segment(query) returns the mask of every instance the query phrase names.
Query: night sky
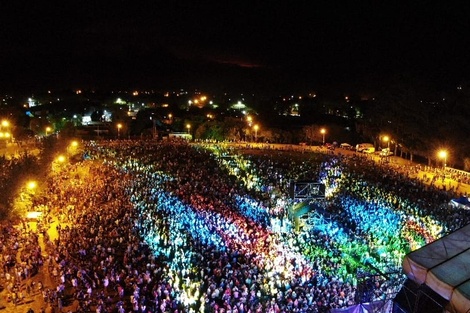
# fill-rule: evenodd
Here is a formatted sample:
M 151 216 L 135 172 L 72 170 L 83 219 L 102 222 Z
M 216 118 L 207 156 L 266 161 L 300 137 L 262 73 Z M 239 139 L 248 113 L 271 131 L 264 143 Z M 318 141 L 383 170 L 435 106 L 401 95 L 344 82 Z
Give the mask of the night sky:
M 0 9 L 0 90 L 26 90 L 45 88 L 151 88 L 155 89 L 176 88 L 198 88 L 216 91 L 277 92 L 316 90 L 323 88 L 340 92 L 372 92 L 394 75 L 405 73 L 426 79 L 438 84 L 457 84 L 470 78 L 470 5 L 463 1 L 387 1 L 286 1 L 282 4 L 274 4 L 281 1 L 188 1 L 39 1 L 10 1 Z

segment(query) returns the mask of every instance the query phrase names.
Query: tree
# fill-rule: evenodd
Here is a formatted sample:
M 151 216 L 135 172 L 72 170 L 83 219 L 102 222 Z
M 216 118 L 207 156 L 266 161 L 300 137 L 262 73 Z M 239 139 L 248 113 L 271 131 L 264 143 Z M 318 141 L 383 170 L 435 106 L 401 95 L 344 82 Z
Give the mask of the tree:
M 323 136 L 321 132 L 322 127 L 321 127 L 317 125 L 307 125 L 302 127 L 303 138 L 311 145 L 315 143 L 322 142 L 323 138 Z
M 381 91 L 374 106 L 370 112 L 368 119 L 365 124 L 368 125 L 369 136 L 383 132 L 388 133 L 398 145 L 405 147 L 410 151 L 410 157 L 412 160 L 414 152 L 423 155 L 430 155 L 429 147 L 428 143 L 431 138 L 436 137 L 436 128 L 435 119 L 433 118 L 434 104 L 437 100 L 437 96 L 432 87 L 423 80 L 419 80 L 408 75 L 398 75 L 387 85 Z
M 94 111 L 93 111 L 90 117 L 92 121 L 97 122 L 101 122 L 102 120 L 103 111 L 101 110 L 96 110 Z

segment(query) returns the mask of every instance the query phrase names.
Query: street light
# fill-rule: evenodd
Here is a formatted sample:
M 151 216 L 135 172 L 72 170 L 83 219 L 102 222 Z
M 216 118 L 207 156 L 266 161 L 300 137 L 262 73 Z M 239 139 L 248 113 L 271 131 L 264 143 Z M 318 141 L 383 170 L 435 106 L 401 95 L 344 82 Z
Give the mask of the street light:
M 322 128 L 320 131 L 320 132 L 322 135 L 322 145 L 326 144 L 325 143 L 325 139 L 326 129 Z
M 247 121 L 250 128 L 251 127 L 253 120 L 252 116 L 248 115 L 247 117 Z
M 446 169 L 447 158 L 448 154 L 446 150 L 440 150 L 438 153 L 439 158 L 443 159 L 444 161 L 444 169 Z
M 22 185 L 19 190 L 18 197 L 14 199 L 15 203 L 14 206 L 21 212 L 26 212 L 30 210 L 33 206 L 33 199 L 36 193 L 36 189 L 38 188 L 38 183 L 34 180 L 29 180 L 22 184 Z
M 72 154 L 76 153 L 79 143 L 77 142 L 79 141 L 73 140 L 67 148 L 67 152 L 70 154 Z
M 190 134 L 190 131 L 191 125 L 189 124 L 186 125 L 187 131 L 187 133 Z
M 257 124 L 254 125 L 255 135 L 255 142 L 257 142 L 257 134 L 259 127 L 259 125 Z
M 390 148 L 390 137 L 386 135 L 382 137 L 382 140 L 387 143 L 387 147 L 389 151 Z
M 9 121 L 7 120 L 2 120 L 1 125 L 1 126 L 6 128 L 9 127 Z
M 64 169 L 63 167 L 66 163 L 67 159 L 64 155 L 58 155 L 51 163 L 51 169 L 53 173 L 60 173 L 60 171 Z
M 35 181 L 29 181 L 27 184 L 27 189 L 31 191 L 35 189 L 37 186 L 37 182 Z
M 46 136 L 48 136 L 48 133 L 52 130 L 51 127 L 47 126 L 45 130 L 46 132 Z
M 120 137 L 120 131 L 122 127 L 122 124 L 120 123 L 117 124 L 118 134 L 118 140 Z

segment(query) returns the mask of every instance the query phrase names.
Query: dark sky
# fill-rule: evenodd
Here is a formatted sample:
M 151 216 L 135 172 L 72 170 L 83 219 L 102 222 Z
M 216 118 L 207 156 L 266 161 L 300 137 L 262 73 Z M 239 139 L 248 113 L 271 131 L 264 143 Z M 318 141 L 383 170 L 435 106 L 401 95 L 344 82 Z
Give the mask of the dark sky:
M 372 91 L 394 74 L 407 73 L 445 84 L 453 84 L 470 77 L 470 3 L 450 1 L 294 1 L 245 1 L 196 1 L 192 0 L 142 1 L 18 1 L 14 0 L 2 5 L 0 12 L 0 90 L 27 90 L 45 88 L 187 88 L 255 92 L 275 92 L 326 89 L 342 91 Z

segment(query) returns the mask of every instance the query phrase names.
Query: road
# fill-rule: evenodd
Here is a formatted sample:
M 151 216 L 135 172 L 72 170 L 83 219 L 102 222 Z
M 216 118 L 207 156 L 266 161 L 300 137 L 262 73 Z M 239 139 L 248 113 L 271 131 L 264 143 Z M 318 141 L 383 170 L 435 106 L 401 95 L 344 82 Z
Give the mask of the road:
M 6 147 L 0 147 L 0 156 L 3 156 L 9 159 L 13 157 L 18 157 L 25 153 L 32 154 L 37 154 L 39 153 L 39 149 L 35 147 L 31 147 L 31 145 L 27 145 L 20 147 L 15 143 L 8 143 Z

